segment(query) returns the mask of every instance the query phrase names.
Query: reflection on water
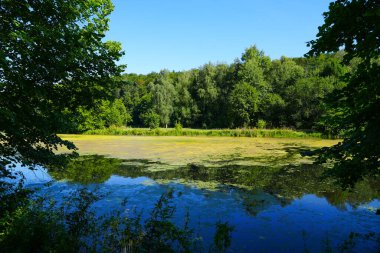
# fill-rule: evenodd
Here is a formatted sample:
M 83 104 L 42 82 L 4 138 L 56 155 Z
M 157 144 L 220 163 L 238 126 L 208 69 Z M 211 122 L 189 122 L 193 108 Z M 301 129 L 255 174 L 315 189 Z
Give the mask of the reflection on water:
M 107 197 L 96 204 L 100 213 L 111 210 L 127 197 L 130 208 L 150 210 L 161 194 L 170 188 L 174 190 L 177 196 L 174 201 L 177 208 L 175 222 L 181 224 L 187 211 L 190 213 L 191 225 L 202 237 L 206 244 L 211 241 L 215 231 L 215 224 L 219 221 L 227 221 L 235 228 L 232 233 L 231 252 L 263 251 L 268 252 L 317 252 L 329 250 L 342 250 L 349 244 L 349 249 L 356 249 L 362 252 L 377 252 L 379 244 L 376 240 L 380 233 L 380 216 L 375 214 L 380 205 L 379 199 L 380 187 L 380 180 L 375 178 L 365 179 L 357 184 L 354 189 L 343 190 L 331 179 L 323 178 L 323 167 L 310 164 L 276 166 L 240 165 L 220 161 L 209 167 L 199 164 L 190 164 L 178 167 L 145 160 L 122 160 L 106 158 L 99 156 L 84 156 L 70 164 L 66 171 L 51 170 L 49 173 L 52 178 L 59 181 L 44 190 L 51 192 L 58 198 L 70 189 L 83 185 L 97 189 L 102 193 L 107 193 Z M 32 179 L 34 174 L 28 174 L 30 185 L 40 185 L 37 181 Z

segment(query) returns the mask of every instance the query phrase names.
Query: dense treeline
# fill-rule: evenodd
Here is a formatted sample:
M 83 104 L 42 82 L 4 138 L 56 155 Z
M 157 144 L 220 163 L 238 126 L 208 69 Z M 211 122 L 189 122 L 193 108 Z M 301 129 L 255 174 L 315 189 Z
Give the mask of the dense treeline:
M 306 130 L 326 131 L 325 127 L 320 119 L 325 112 L 324 98 L 334 90 L 344 87 L 340 77 L 351 70 L 356 65 L 346 66 L 341 65 L 344 52 L 310 58 L 284 58 L 272 60 L 254 46 L 249 48 L 243 53 L 242 57 L 231 64 L 206 64 L 200 68 L 181 72 L 171 72 L 164 70 L 159 73 L 151 73 L 146 75 L 126 74 L 117 80 L 119 87 L 115 90 L 114 101 L 98 101 L 92 109 L 79 108 L 72 116 L 72 131 L 82 131 L 105 127 L 127 125 L 137 127 L 160 127 L 173 126 L 178 123 L 185 127 L 198 128 L 204 128 L 279 127 L 285 127 Z

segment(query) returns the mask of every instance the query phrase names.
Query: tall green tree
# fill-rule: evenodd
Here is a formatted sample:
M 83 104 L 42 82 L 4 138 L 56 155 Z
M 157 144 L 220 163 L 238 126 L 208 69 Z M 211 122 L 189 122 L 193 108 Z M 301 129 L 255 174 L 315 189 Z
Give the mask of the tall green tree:
M 124 105 L 121 99 L 117 99 L 113 101 L 107 100 L 101 100 L 95 101 L 95 103 L 89 110 L 84 107 L 80 107 L 73 113 L 69 113 L 70 121 L 72 121 L 73 129 L 69 129 L 73 132 L 81 132 L 89 130 L 106 128 L 112 126 L 124 126 L 131 121 L 131 117 Z
M 214 108 L 217 101 L 219 95 L 219 91 L 216 85 L 215 74 L 216 76 L 216 68 L 213 64 L 209 63 L 210 64 L 206 64 L 199 69 L 199 71 L 195 72 L 195 81 L 193 89 L 194 91 L 193 93 L 198 105 L 200 111 L 200 115 L 198 125 L 203 128 L 207 128 L 213 126 L 215 120 L 214 115 Z
M 184 126 L 191 126 L 196 118 L 198 114 L 198 108 L 196 105 L 194 100 L 191 95 L 190 90 L 190 86 L 193 80 L 193 75 L 191 71 L 183 72 L 178 75 L 176 80 L 174 84 L 176 96 L 175 96 L 173 108 L 174 109 L 173 114 L 173 123 L 180 123 Z
M 299 66 L 296 62 L 289 58 L 285 57 L 281 57 L 281 59 L 272 61 L 269 78 L 268 82 L 272 85 L 274 92 L 278 94 L 283 94 L 286 88 L 292 85 L 294 85 L 297 80 L 305 76 L 305 72 L 303 67 Z
M 246 49 L 244 53 L 242 55 L 241 60 L 244 62 L 248 62 L 251 60 L 255 60 L 258 64 L 262 70 L 264 75 L 266 75 L 269 73 L 271 66 L 271 62 L 270 57 L 266 56 L 264 52 L 265 51 L 259 50 L 255 45 Z
M 263 96 L 267 93 L 269 89 L 268 84 L 265 79 L 265 75 L 270 69 L 271 62 L 269 57 L 265 56 L 263 51 L 259 51 L 255 46 L 246 49 L 241 58 L 243 62 L 242 62 L 238 71 L 238 76 L 241 81 L 246 82 L 250 84 L 258 90 L 261 96 Z
M 113 9 L 111 0 L 86 1 L 78 0 L 68 0 L 64 1 L 56 0 L 22 0 L 18 1 L 8 0 L 1 0 L 0 5 L 0 167 L 4 169 L 4 165 L 13 162 L 20 162 L 27 165 L 40 164 L 44 165 L 51 164 L 62 166 L 68 155 L 57 155 L 53 152 L 60 146 L 65 146 L 72 150 L 76 148 L 73 144 L 60 138 L 56 134 L 65 120 L 63 110 L 74 111 L 79 105 L 88 107 L 97 99 L 110 96 L 114 85 L 113 77 L 119 75 L 123 68 L 115 63 L 122 55 L 120 43 L 108 41 L 103 41 L 105 33 L 108 29 L 109 15 Z
M 335 92 L 329 101 L 330 116 L 328 122 L 335 127 L 336 131 L 342 131 L 346 133 L 343 142 L 332 147 L 319 150 L 319 162 L 334 162 L 334 167 L 332 172 L 341 178 L 344 184 L 352 184 L 365 175 L 380 175 L 380 169 L 380 60 L 380 6 L 378 0 L 337 0 L 330 4 L 328 12 L 324 13 L 325 24 L 320 27 L 316 39 L 310 42 L 311 49 L 308 55 L 314 56 L 326 52 L 336 52 L 342 48 L 345 50 L 344 61 L 347 65 L 355 57 L 360 58 L 359 63 L 354 72 L 345 76 L 347 83 L 346 87 Z
M 155 82 L 150 84 L 150 90 L 152 94 L 153 104 L 153 109 L 158 116 L 159 114 L 161 125 L 167 127 L 170 122 L 170 118 L 174 110 L 173 108 L 173 104 L 176 96 L 175 89 L 172 82 L 173 82 L 169 75 L 169 72 L 164 70 L 160 74 L 159 78 Z
M 229 111 L 230 125 L 233 127 L 246 127 L 253 126 L 256 120 L 255 114 L 257 113 L 258 109 L 258 103 L 259 99 L 257 90 L 249 84 L 245 82 L 241 82 L 236 85 L 229 98 L 229 106 L 230 110 Z
M 229 96 L 234 88 L 237 81 L 236 64 L 229 65 L 225 64 L 217 64 L 216 67 L 216 72 L 214 77 L 216 86 L 218 91 L 218 95 L 217 99 L 214 104 L 213 109 L 213 123 L 212 127 L 223 128 L 229 127 L 228 116 L 227 114 L 229 105 L 228 100 Z
M 290 86 L 285 89 L 285 96 L 287 103 L 286 107 L 287 121 L 287 125 L 299 129 L 313 129 L 320 118 L 325 111 L 324 99 L 339 85 L 331 78 L 311 77 L 309 78 L 304 78 L 297 80 L 295 84 Z

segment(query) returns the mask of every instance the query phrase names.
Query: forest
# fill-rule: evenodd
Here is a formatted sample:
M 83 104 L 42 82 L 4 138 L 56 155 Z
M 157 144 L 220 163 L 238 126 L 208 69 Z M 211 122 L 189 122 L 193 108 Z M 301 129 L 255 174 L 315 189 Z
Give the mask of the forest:
M 80 132 L 113 126 L 147 127 L 151 128 L 164 127 L 172 127 L 179 123 L 183 127 L 204 129 L 225 128 L 288 128 L 307 131 L 317 131 L 332 134 L 334 130 L 322 121 L 328 112 L 325 99 L 332 91 L 344 88 L 345 82 L 341 80 L 344 75 L 351 72 L 357 65 L 358 61 L 353 59 L 348 66 L 341 64 L 345 53 L 341 51 L 331 54 L 325 54 L 315 57 L 288 58 L 272 59 L 259 50 L 255 45 L 246 49 L 240 58 L 236 59 L 232 64 L 216 64 L 208 63 L 198 68 L 179 72 L 163 70 L 158 73 L 153 72 L 146 75 L 132 74 L 125 74 L 115 79 L 115 89 L 109 100 L 97 100 L 92 109 L 80 107 L 76 110 L 65 112 L 71 120 L 66 132 Z

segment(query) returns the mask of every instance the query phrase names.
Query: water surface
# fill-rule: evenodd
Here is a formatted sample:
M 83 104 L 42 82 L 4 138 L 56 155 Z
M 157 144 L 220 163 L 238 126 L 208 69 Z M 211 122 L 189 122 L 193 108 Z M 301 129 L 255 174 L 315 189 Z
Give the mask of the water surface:
M 69 136 L 79 147 L 82 154 L 100 154 L 109 156 L 109 158 L 97 155 L 83 156 L 71 164 L 65 172 L 47 171 L 41 168 L 33 172 L 28 172 L 27 179 L 28 187 L 42 187 L 41 191 L 48 192 L 58 199 L 78 187 L 85 186 L 105 194 L 105 198 L 95 204 L 99 214 L 118 208 L 124 199 L 128 198 L 128 210 L 122 210 L 127 213 L 134 208 L 141 210 L 147 215 L 161 195 L 169 189 L 174 189 L 176 211 L 173 222 L 183 225 L 186 212 L 190 213 L 190 225 L 203 240 L 206 250 L 212 241 L 215 230 L 215 225 L 218 221 L 227 222 L 234 227 L 232 234 L 232 244 L 228 252 L 321 252 L 330 251 L 379 252 L 380 216 L 375 214 L 379 206 L 380 181 L 374 178 L 365 179 L 357 184 L 354 189 L 342 190 L 334 180 L 323 177 L 324 168 L 312 164 L 312 159 L 299 156 L 300 151 L 326 145 L 326 141 L 310 139 L 286 139 L 179 137 L 89 137 Z M 42 184 L 51 180 L 55 181 L 48 187 Z

